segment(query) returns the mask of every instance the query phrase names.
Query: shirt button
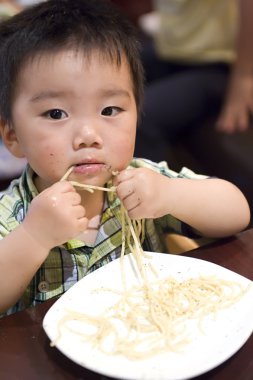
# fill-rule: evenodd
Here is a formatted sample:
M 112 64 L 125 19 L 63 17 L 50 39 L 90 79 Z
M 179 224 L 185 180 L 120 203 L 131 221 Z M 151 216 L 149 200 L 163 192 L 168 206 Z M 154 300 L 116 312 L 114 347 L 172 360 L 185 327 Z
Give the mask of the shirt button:
M 49 285 L 47 281 L 41 281 L 38 286 L 38 290 L 42 293 L 46 293 L 49 289 Z

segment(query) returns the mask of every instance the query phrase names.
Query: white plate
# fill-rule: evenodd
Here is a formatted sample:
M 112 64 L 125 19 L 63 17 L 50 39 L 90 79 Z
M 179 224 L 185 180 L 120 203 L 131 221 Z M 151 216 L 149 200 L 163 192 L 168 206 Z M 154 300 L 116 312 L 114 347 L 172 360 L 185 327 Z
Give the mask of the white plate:
M 157 355 L 151 358 L 142 360 L 131 360 L 119 355 L 107 355 L 93 348 L 78 335 L 64 328 L 61 338 L 56 342 L 56 347 L 71 360 L 88 369 L 110 377 L 132 380 L 186 380 L 207 372 L 225 361 L 241 348 L 250 336 L 253 330 L 253 287 L 250 288 L 240 300 L 232 306 L 218 313 L 215 319 L 208 321 L 204 333 L 198 330 L 194 332 L 194 339 L 179 352 L 171 352 Z M 63 295 L 48 311 L 43 321 L 43 326 L 50 340 L 54 341 L 57 336 L 57 328 L 59 321 L 66 313 L 66 308 L 87 313 L 99 313 L 107 307 L 113 297 L 108 298 L 104 292 L 92 293 L 93 289 L 107 287 L 117 289 L 122 288 L 122 283 L 119 259 L 118 259 L 90 274 L 82 279 Z M 150 253 L 150 259 L 158 270 L 160 276 L 171 276 L 178 280 L 182 280 L 193 277 L 214 275 L 222 279 L 236 281 L 246 287 L 252 282 L 244 277 L 222 267 L 207 261 L 187 257 L 156 253 Z M 134 268 L 134 261 L 130 254 L 124 257 L 124 264 L 127 280 L 136 281 L 136 272 Z

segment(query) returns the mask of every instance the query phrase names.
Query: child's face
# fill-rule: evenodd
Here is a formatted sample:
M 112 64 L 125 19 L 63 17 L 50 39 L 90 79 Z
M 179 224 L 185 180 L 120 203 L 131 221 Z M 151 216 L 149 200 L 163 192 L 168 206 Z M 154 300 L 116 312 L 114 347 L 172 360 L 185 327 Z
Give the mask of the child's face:
M 94 52 L 88 61 L 81 52 L 68 50 L 54 54 L 44 54 L 32 60 L 20 73 L 12 109 L 13 126 L 18 148 L 26 158 L 38 176 L 36 182 L 39 191 L 59 180 L 70 167 L 74 165 L 74 170 L 70 176 L 71 180 L 96 185 L 104 185 L 111 176 L 111 170 L 120 171 L 126 167 L 133 156 L 137 118 L 137 113 L 133 90 L 133 86 L 127 63 L 123 59 L 120 67 L 105 59 Z

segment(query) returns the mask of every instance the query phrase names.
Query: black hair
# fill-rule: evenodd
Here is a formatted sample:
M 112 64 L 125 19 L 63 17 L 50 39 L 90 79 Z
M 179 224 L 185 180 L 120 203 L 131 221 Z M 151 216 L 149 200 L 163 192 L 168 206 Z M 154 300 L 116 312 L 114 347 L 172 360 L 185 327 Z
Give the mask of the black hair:
M 10 123 L 12 118 L 12 105 L 19 73 L 26 62 L 44 52 L 56 52 L 68 48 L 81 48 L 87 57 L 94 49 L 98 50 L 107 58 L 120 65 L 122 60 L 122 54 L 126 57 L 128 63 L 133 84 L 133 89 L 138 110 L 140 110 L 143 96 L 143 69 L 140 57 L 138 35 L 134 26 L 119 8 L 109 0 L 48 0 L 27 8 L 9 19 L 0 23 L 0 116 L 3 121 Z

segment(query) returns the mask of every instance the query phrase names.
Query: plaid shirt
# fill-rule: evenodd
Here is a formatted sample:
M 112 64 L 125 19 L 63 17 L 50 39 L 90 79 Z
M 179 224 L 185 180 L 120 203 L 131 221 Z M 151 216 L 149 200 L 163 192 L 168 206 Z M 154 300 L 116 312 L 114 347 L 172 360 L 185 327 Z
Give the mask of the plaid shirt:
M 80 279 L 89 273 L 115 259 L 120 256 L 122 241 L 120 202 L 115 193 L 110 192 L 106 194 L 104 206 L 99 229 L 94 245 L 90 246 L 79 240 L 72 240 L 61 246 L 56 247 L 52 249 L 44 262 L 34 276 L 22 297 L 17 303 L 3 315 L 10 314 L 62 294 L 66 291 Z M 32 200 L 38 193 L 33 182 L 33 171 L 28 165 L 20 179 L 14 180 L 6 191 L 1 194 L 0 201 L 0 236 L 3 238 L 20 224 L 25 217 L 30 204 Z M 191 232 L 190 228 L 180 221 L 169 215 L 167 215 L 161 218 L 145 220 L 145 239 L 143 243 L 143 249 L 147 251 L 162 252 L 167 252 L 164 240 L 164 234 L 167 232 L 175 232 L 189 236 L 191 236 Z M 171 178 L 189 178 L 193 179 L 206 178 L 205 176 L 197 175 L 184 167 L 179 174 L 170 170 L 165 162 L 157 164 L 148 160 L 140 159 L 134 159 L 131 163 L 130 167 L 146 167 L 151 169 Z M 126 254 L 130 251 L 126 246 Z

